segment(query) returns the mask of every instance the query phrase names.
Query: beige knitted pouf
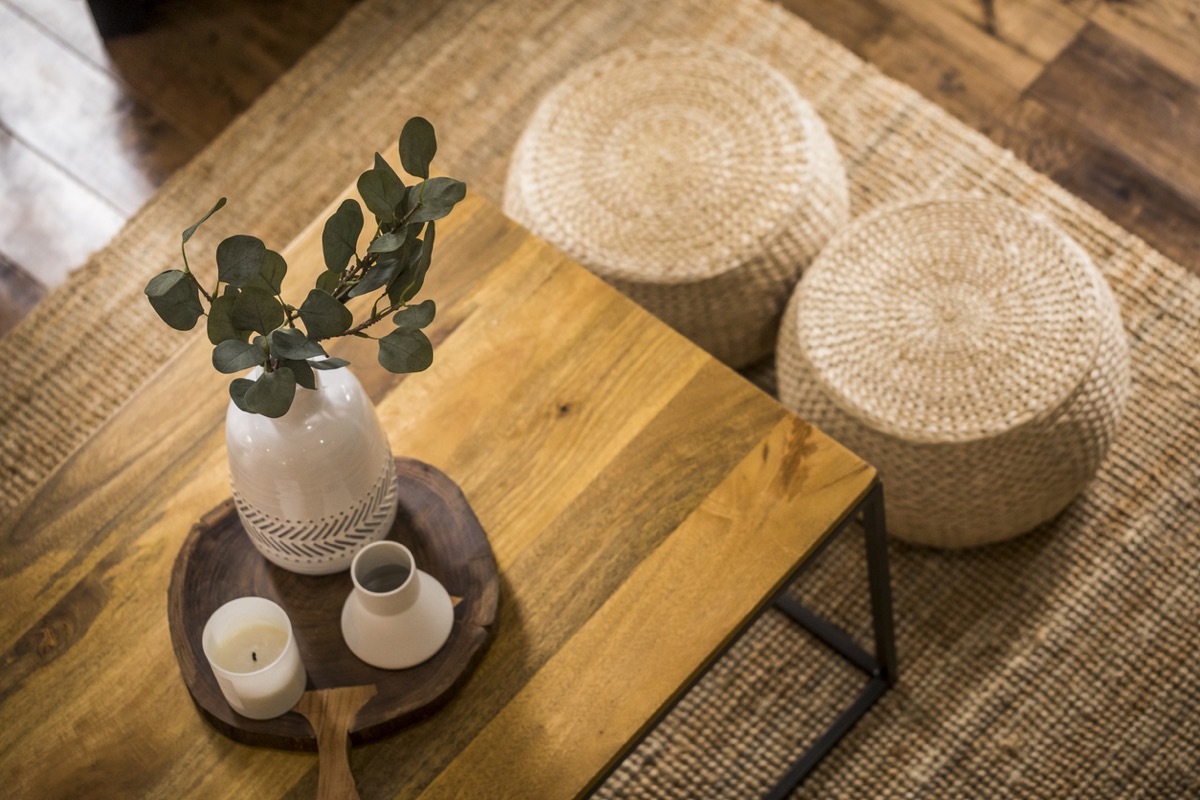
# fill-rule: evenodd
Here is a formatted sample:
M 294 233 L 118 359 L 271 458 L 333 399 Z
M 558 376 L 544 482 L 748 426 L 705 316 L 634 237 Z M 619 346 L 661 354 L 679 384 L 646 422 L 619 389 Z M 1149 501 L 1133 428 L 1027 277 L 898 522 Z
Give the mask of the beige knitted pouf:
M 504 210 L 726 363 L 739 367 L 766 355 L 773 348 L 780 315 L 801 272 L 848 215 L 848 196 L 842 160 L 823 122 L 790 82 L 767 64 L 740 51 L 694 42 L 666 42 L 614 51 L 573 71 L 543 98 L 514 150 L 505 191 Z
M 799 283 L 782 322 L 777 357 L 780 397 L 785 404 L 877 467 L 884 482 L 889 531 L 903 540 L 958 548 L 998 541 L 1029 530 L 1059 513 L 1095 474 L 1112 439 L 1130 387 L 1129 356 L 1118 309 L 1107 283 L 1082 249 L 1052 223 L 1009 202 L 964 196 L 885 206 L 857 220 L 830 242 Z

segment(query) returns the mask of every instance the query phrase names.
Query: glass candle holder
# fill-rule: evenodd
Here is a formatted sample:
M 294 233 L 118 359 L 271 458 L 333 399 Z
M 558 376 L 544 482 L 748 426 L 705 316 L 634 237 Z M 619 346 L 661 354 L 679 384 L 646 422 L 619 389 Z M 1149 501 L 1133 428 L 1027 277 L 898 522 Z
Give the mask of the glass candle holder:
M 206 623 L 202 637 L 202 647 L 223 695 L 236 712 L 250 719 L 266 719 L 282 715 L 294 707 L 305 690 L 307 677 L 287 614 L 278 604 L 262 597 L 244 597 L 227 602 L 215 611 Z

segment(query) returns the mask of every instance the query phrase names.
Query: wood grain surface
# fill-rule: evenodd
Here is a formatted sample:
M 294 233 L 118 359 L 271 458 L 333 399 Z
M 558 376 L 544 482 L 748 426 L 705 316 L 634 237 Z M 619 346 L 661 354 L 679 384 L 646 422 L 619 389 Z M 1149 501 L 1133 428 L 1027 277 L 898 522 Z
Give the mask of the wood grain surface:
M 361 800 L 349 763 L 349 731 L 364 705 L 377 695 L 377 687 L 357 685 L 304 692 L 295 710 L 307 719 L 315 733 L 319 748 L 318 800 Z
M 310 689 L 319 690 L 366 686 L 373 688 L 371 700 L 346 721 L 340 735 L 350 734 L 356 742 L 372 741 L 436 712 L 465 681 L 491 641 L 499 596 L 496 568 L 487 537 L 458 486 L 437 469 L 412 459 L 396 458 L 399 511 L 387 538 L 408 546 L 418 567 L 440 581 L 455 601 L 454 624 L 448 641 L 431 660 L 404 671 L 377 669 L 356 658 L 342 639 L 340 623 L 343 604 L 353 588 L 349 570 L 331 576 L 305 576 L 269 564 L 254 548 L 230 499 L 202 517 L 184 542 L 172 572 L 167 606 L 172 640 L 183 678 L 200 711 L 219 731 L 242 743 L 291 749 L 317 749 L 314 731 L 296 713 L 265 720 L 252 720 L 235 713 L 224 698 L 203 653 L 202 634 L 209 616 L 227 601 L 244 596 L 266 597 L 281 605 L 291 621 Z
M 437 359 L 429 372 L 398 378 L 372 365 L 369 354 L 348 350 L 374 399 L 395 453 L 434 464 L 459 484 L 488 533 L 498 567 L 502 600 L 492 646 L 456 697 L 431 719 L 350 753 L 362 797 L 458 796 L 487 777 L 488 796 L 574 796 L 580 794 L 660 713 L 874 482 L 869 467 L 544 243 L 530 236 L 472 194 L 439 231 L 439 258 L 425 286 L 441 309 L 431 329 Z M 17 796 L 74 796 L 83 785 L 104 796 L 313 796 L 318 785 L 313 755 L 242 746 L 213 731 L 193 708 L 170 646 L 166 596 L 171 568 L 193 522 L 229 495 L 222 426 L 227 380 L 209 367 L 210 345 L 198 335 L 0 527 L 0 594 L 19 599 L 1 619 L 0 770 Z M 283 251 L 294 275 L 321 270 L 321 217 Z
M 334 25 L 355 0 L 200 0 L 158 0 L 147 4 L 148 27 L 138 33 L 101 40 L 85 0 L 0 0 L 0 254 L 25 275 L 0 274 L 0 287 L 15 281 L 11 294 L 30 278 L 50 288 L 60 285 L 94 251 L 107 244 L 154 190 L 242 112 Z
M 6 128 L 17 141 L 37 143 L 37 150 L 54 154 L 54 161 L 126 216 L 132 215 L 163 181 L 196 152 L 203 143 L 149 104 L 129 94 L 125 86 L 112 74 L 100 69 L 62 41 L 51 38 L 38 50 L 23 43 L 36 40 L 40 31 L 35 21 L 6 4 L 0 4 L 0 52 L 6 53 L 6 74 L 37 76 L 37 80 L 6 80 L 0 83 L 0 111 Z
M 1200 99 L 1200 11 L 1193 0 L 890 0 L 853 0 L 831 4 L 822 0 L 783 0 L 783 5 L 891 76 L 904 82 L 1015 153 L 1025 161 L 1195 273 L 1200 274 L 1200 178 L 1193 156 L 1200 130 L 1196 112 Z

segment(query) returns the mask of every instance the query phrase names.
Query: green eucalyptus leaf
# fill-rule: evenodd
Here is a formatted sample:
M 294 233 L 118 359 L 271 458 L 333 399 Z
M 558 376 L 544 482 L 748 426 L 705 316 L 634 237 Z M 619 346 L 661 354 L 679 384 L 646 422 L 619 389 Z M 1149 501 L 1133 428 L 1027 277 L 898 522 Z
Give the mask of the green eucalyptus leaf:
M 395 178 L 395 182 L 404 187 L 404 182 L 389 163 L 377 151 L 374 155 L 374 168 L 388 173 Z
M 391 223 L 396 222 L 396 212 L 404 198 L 405 187 L 390 168 L 386 169 L 373 168 L 361 174 L 357 183 L 358 191 L 367 207 L 379 221 Z
M 416 211 L 409 217 L 409 222 L 428 222 L 445 217 L 452 211 L 453 207 L 465 197 L 466 184 L 451 178 L 436 177 L 428 180 L 414 188 L 424 187 L 420 195 L 420 204 Z
M 254 384 L 253 380 L 243 378 L 239 378 L 232 381 L 229 388 L 230 396 L 236 406 L 241 410 L 248 413 L 252 413 L 245 403 L 245 396 L 247 392 Z
M 404 266 L 408 258 L 406 250 L 410 245 L 405 245 L 399 253 L 386 255 L 364 273 L 362 279 L 349 291 L 348 296 L 352 298 L 371 293 L 388 285 Z
M 407 231 L 382 234 L 371 242 L 368 248 L 368 253 L 393 253 L 400 249 L 404 244 L 407 238 Z
M 336 357 L 330 357 L 325 359 L 318 359 L 308 362 L 314 369 L 325 370 L 329 370 L 338 369 L 349 365 L 351 363 L 348 360 Z
M 378 361 L 384 368 L 394 373 L 408 373 L 421 371 L 429 367 L 433 360 L 432 344 L 426 335 L 420 330 L 398 328 L 379 340 Z
M 182 270 L 168 270 L 152 278 L 145 287 L 144 291 L 150 303 L 156 312 L 165 323 L 176 330 L 186 331 L 192 329 L 203 312 L 199 297 L 198 286 L 192 276 Z
M 244 398 L 247 410 L 272 418 L 282 417 L 289 409 L 293 400 L 297 383 L 294 372 L 282 366 L 271 372 L 264 372 L 245 393 Z
M 266 354 L 260 345 L 231 339 L 218 343 L 212 352 L 212 363 L 214 368 L 221 373 L 230 374 L 266 364 Z
M 317 389 L 315 376 L 312 366 L 305 360 L 284 359 L 281 365 L 292 371 L 298 385 L 306 389 L 313 390 Z
M 265 252 L 260 274 L 246 284 L 246 288 L 258 288 L 275 295 L 280 294 L 283 281 L 287 271 L 287 265 L 282 255 L 274 251 L 267 249 Z
M 245 287 L 259 277 L 262 271 L 266 250 L 264 243 L 256 237 L 240 234 L 225 239 L 217 246 L 216 255 L 219 280 L 236 287 Z
M 325 263 L 328 270 L 335 274 L 341 274 L 356 252 L 358 239 L 364 226 L 364 216 L 360 205 L 356 200 L 346 199 L 326 222 L 322 236 L 322 244 Z
M 393 303 L 406 303 L 418 294 L 421 289 L 431 263 L 435 236 L 435 223 L 431 222 L 427 225 L 425 239 L 414 241 L 414 246 L 408 266 L 389 287 L 389 297 Z
M 256 331 L 265 335 L 284 324 L 286 317 L 284 308 L 280 300 L 268 291 L 255 287 L 244 288 L 237 296 L 232 311 L 232 322 L 237 329 Z
M 309 338 L 315 340 L 329 338 L 343 334 L 353 323 L 353 315 L 344 305 L 323 289 L 317 288 L 310 291 L 298 311 L 300 317 L 305 326 Z
M 233 309 L 236 299 L 238 290 L 234 289 L 230 292 L 214 298 L 209 311 L 207 323 L 207 334 L 211 343 L 215 345 L 227 340 L 233 340 L 246 341 L 250 332 L 246 330 L 240 330 L 233 323 Z
M 306 336 L 301 331 L 291 328 L 278 328 L 270 333 L 268 339 L 271 355 L 288 360 L 300 360 L 327 355 L 324 349 L 316 342 Z
M 432 262 L 432 257 L 435 240 L 435 222 L 428 222 L 425 236 L 421 243 L 418 265 L 422 272 L 422 279 L 425 272 L 427 272 Z
M 226 205 L 227 198 L 221 197 L 207 213 L 197 221 L 182 232 L 182 242 L 187 243 L 201 224 L 211 217 L 215 213 Z
M 407 187 L 399 210 L 401 218 L 410 218 L 415 208 L 419 205 L 420 199 L 420 191 L 423 183 Z
M 399 255 L 403 257 L 403 265 L 401 269 L 389 283 L 387 290 L 390 302 L 394 305 L 402 305 L 416 293 L 407 291 L 412 286 L 418 267 L 422 242 L 418 240 L 412 240 Z
M 315 283 L 316 288 L 332 295 L 336 289 L 340 282 L 341 277 L 339 273 L 326 270 L 319 275 Z
M 421 303 L 401 309 L 393 317 L 393 321 L 399 328 L 410 329 L 423 329 L 433 322 L 436 312 L 436 306 L 434 300 L 428 299 Z
M 432 124 L 422 117 L 413 117 L 406 122 L 399 140 L 399 151 L 402 165 L 409 174 L 425 179 L 429 179 L 429 167 L 437 149 L 435 132 Z

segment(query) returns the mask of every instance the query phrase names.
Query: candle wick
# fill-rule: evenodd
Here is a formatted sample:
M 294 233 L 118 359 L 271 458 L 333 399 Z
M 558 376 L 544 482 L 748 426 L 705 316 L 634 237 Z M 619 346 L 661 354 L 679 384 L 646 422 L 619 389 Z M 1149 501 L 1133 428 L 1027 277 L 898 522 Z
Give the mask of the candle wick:
M 257 656 L 255 651 L 252 651 L 252 660 L 257 661 Z

